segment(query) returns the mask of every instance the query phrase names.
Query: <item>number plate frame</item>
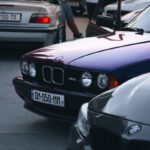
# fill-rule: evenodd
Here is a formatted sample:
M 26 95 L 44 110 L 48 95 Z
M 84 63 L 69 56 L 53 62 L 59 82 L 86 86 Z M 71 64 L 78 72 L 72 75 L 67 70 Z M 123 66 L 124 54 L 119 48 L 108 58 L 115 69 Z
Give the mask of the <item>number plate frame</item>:
M 12 22 L 20 22 L 21 20 L 21 14 L 17 13 L 0 13 L 0 23 L 1 21 Z
M 61 107 L 65 107 L 65 100 L 64 95 L 57 94 L 51 93 L 40 91 L 33 89 L 31 91 L 31 99 L 34 101 L 43 103 L 47 104 Z

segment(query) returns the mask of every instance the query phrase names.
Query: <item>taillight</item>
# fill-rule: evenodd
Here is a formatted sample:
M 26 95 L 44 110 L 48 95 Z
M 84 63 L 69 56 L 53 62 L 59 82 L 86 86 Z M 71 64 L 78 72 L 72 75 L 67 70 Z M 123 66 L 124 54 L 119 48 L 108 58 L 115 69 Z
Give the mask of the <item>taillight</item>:
M 50 17 L 46 16 L 41 16 L 43 17 L 37 17 L 36 21 L 38 22 L 36 23 L 42 23 L 49 24 L 51 21 Z
M 51 22 L 51 18 L 48 16 L 44 14 L 33 14 L 30 19 L 30 23 L 34 23 L 45 24 L 50 24 Z

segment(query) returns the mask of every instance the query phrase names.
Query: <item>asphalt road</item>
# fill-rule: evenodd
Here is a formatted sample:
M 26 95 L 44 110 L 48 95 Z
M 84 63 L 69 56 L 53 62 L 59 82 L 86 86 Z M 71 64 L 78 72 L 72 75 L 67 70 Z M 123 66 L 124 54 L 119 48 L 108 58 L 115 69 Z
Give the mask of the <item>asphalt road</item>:
M 12 78 L 20 74 L 19 67 L 19 60 L 21 56 L 24 52 L 16 51 L 14 47 L 14 49 L 8 48 L 6 49 L 1 47 L 0 50 L 0 150 L 65 150 L 67 145 L 69 130 L 71 124 L 60 122 L 55 121 L 50 119 L 47 119 L 32 113 L 28 111 L 23 108 L 23 101 L 17 95 L 14 90 L 12 83 Z M 84 34 L 85 32 L 85 28 L 87 24 L 88 20 L 85 18 L 76 18 L 76 22 L 79 27 L 80 31 Z M 71 31 L 67 28 L 67 39 L 72 41 L 72 35 Z

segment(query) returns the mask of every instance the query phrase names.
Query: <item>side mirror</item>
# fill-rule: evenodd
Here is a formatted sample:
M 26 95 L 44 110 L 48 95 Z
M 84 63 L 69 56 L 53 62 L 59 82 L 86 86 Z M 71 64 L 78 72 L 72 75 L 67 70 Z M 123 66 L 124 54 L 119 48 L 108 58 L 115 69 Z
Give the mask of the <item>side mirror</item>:
M 96 24 L 97 26 L 101 26 L 110 28 L 114 28 L 115 26 L 115 22 L 113 17 L 109 16 L 102 15 L 98 15 L 96 19 Z

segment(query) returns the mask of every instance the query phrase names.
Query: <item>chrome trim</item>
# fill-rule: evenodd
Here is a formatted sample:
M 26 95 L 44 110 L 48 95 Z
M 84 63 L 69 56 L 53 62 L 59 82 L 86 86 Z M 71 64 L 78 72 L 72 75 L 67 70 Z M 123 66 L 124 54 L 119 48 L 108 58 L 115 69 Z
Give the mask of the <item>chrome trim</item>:
M 53 68 L 50 66 L 43 66 L 42 69 L 42 73 L 43 81 L 47 83 L 52 83 L 58 85 L 63 85 L 64 83 L 64 70 L 61 68 L 53 67 Z M 55 82 L 53 77 L 54 73 L 54 71 L 55 69 L 60 70 L 62 73 L 62 82 L 60 83 Z M 49 68 L 51 71 L 51 81 L 47 81 L 45 78 L 44 71 L 45 68 Z
M 61 68 L 53 67 L 55 68 L 51 68 L 53 69 L 52 72 L 55 72 L 53 71 L 54 69 L 61 70 L 63 75 L 62 76 L 62 83 L 58 83 L 54 81 L 53 77 L 54 73 L 52 73 L 52 82 L 57 85 L 63 85 L 64 83 L 64 70 Z
M 42 69 L 42 75 L 44 82 L 48 83 L 52 83 L 52 76 L 53 78 L 52 73 L 52 67 L 48 66 L 43 66 Z M 44 70 L 45 68 L 49 68 L 51 71 L 51 81 L 47 81 L 45 78 L 44 74 Z

